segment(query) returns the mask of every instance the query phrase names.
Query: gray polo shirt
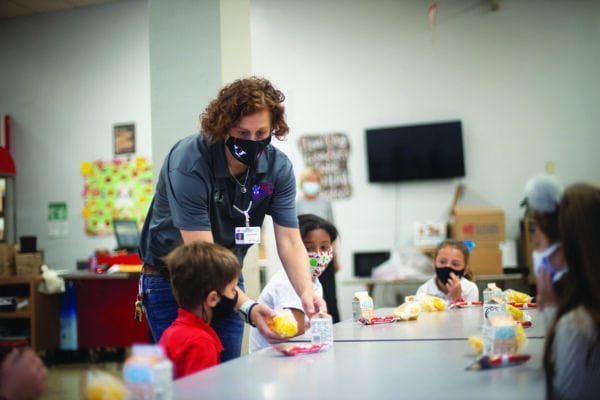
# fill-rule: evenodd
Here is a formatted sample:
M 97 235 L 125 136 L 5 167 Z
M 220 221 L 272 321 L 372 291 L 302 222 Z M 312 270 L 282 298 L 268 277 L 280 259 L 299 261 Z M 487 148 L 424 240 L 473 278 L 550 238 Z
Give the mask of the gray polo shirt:
M 183 241 L 179 230 L 202 231 L 211 231 L 215 242 L 231 250 L 238 258 L 241 264 L 250 245 L 236 245 L 234 235 L 235 227 L 245 226 L 245 216 L 234 209 L 233 205 L 244 211 L 250 206 L 250 226 L 261 226 L 267 213 L 272 216 L 274 223 L 286 227 L 298 227 L 295 205 L 295 179 L 291 162 L 283 152 L 269 145 L 254 167 L 250 171 L 246 182 L 247 193 L 242 193 L 241 186 L 231 176 L 228 169 L 222 141 L 209 146 L 201 135 L 196 134 L 185 138 L 176 143 L 167 156 L 161 169 L 155 193 L 145 220 L 140 239 L 140 254 L 144 263 L 159 267 L 166 266 L 162 258 Z M 237 179 L 244 184 L 245 173 Z

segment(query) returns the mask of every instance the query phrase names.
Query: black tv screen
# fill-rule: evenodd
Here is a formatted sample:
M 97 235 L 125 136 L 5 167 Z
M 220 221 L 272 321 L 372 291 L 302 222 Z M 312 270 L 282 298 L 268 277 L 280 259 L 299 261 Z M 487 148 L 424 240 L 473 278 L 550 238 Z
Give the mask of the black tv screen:
M 366 129 L 367 155 L 369 182 L 393 182 L 423 180 L 444 179 L 465 176 L 465 167 L 463 151 L 462 126 L 460 121 L 449 121 L 443 122 L 382 128 Z

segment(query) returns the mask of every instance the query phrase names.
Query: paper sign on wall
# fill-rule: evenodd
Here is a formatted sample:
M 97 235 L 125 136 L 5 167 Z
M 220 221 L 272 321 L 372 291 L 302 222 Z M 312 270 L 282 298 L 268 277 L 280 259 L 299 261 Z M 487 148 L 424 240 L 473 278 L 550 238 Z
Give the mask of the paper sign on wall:
M 306 135 L 300 137 L 299 144 L 306 165 L 315 167 L 322 173 L 321 182 L 322 188 L 321 193 L 328 198 L 335 199 L 350 197 L 352 192 L 347 165 L 348 158 L 350 151 L 350 143 L 347 135 L 340 133 L 334 133 L 330 134 Z
M 67 206 L 66 202 L 54 202 L 48 204 L 48 234 L 49 238 L 62 238 L 68 236 L 68 221 Z

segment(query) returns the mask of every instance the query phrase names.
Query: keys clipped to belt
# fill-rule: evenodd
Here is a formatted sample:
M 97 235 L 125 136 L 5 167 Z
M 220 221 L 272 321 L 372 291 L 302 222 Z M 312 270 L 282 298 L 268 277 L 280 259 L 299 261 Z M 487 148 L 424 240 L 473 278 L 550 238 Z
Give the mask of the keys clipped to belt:
M 142 300 L 140 295 L 138 295 L 135 304 L 135 314 L 134 316 L 135 320 L 141 323 L 143 318 L 143 305 Z

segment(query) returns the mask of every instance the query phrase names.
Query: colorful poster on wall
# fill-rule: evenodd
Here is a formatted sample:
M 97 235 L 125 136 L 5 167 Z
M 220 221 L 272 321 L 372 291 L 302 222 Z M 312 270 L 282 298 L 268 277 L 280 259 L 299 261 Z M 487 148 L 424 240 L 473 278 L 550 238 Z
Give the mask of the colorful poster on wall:
M 81 213 L 85 220 L 85 230 L 87 234 L 92 236 L 101 235 L 113 235 L 112 219 L 124 219 L 135 220 L 141 228 L 153 194 L 152 179 L 152 168 L 151 163 L 141 156 L 136 158 L 116 159 L 109 161 L 98 160 L 93 162 L 83 162 L 80 167 L 84 180 L 84 186 L 82 194 L 84 201 L 84 207 Z
M 350 151 L 350 143 L 347 135 L 340 133 L 333 133 L 331 134 L 309 135 L 302 135 L 299 140 L 299 144 L 303 157 L 305 165 L 315 167 L 320 170 L 322 177 L 321 181 L 322 187 L 322 194 L 327 197 L 333 199 L 347 198 L 351 196 L 352 191 L 347 164 Z

